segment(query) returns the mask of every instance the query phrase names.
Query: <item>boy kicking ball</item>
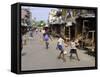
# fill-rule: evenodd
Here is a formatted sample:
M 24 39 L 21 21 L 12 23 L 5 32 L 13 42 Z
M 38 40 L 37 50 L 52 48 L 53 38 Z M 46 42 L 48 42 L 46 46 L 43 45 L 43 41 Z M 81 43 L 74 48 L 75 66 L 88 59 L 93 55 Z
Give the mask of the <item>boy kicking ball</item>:
M 62 36 L 58 36 L 57 47 L 60 51 L 60 53 L 58 57 L 58 59 L 62 59 L 65 63 L 66 61 L 64 51 L 64 46 L 63 48 L 64 42 L 64 40 L 60 37 Z

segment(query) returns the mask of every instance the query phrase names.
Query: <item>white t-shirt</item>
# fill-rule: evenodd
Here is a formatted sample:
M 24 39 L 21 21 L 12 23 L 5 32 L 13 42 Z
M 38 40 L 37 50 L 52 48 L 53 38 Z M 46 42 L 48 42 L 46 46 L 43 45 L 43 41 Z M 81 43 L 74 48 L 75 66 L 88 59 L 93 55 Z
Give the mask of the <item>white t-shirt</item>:
M 76 49 L 76 45 L 75 42 L 71 42 L 71 47 L 72 49 Z
M 63 45 L 64 41 L 62 38 L 59 38 L 58 40 L 58 44 L 61 45 Z

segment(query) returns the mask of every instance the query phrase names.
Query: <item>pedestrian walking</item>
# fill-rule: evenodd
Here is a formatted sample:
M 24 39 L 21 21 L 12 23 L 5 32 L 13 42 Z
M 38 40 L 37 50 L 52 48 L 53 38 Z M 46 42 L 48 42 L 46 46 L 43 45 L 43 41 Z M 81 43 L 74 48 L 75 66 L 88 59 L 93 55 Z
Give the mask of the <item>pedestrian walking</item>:
M 23 41 L 22 42 L 23 45 L 27 45 L 27 42 L 28 38 L 27 33 L 23 35 L 22 38 Z
M 44 40 L 45 30 L 43 28 L 42 32 L 43 38 L 43 42 Z
M 57 46 L 56 49 L 57 47 L 60 51 L 60 55 L 59 53 L 58 59 L 62 59 L 65 63 L 66 61 L 64 53 L 64 41 L 61 36 L 58 36 Z
M 76 45 L 75 40 L 72 40 L 70 43 L 71 47 L 70 52 L 70 61 L 72 58 L 74 53 L 76 56 L 78 61 L 80 61 L 80 60 L 78 56 Z
M 33 37 L 33 30 L 30 30 L 30 37 L 34 38 Z
M 48 34 L 45 34 L 44 36 L 44 40 L 46 45 L 46 49 L 48 49 L 49 42 L 47 41 L 49 41 L 49 37 Z
M 52 40 L 50 35 L 49 32 L 45 32 L 43 36 L 45 42 L 46 48 L 47 50 L 49 47 L 49 39 L 51 39 Z

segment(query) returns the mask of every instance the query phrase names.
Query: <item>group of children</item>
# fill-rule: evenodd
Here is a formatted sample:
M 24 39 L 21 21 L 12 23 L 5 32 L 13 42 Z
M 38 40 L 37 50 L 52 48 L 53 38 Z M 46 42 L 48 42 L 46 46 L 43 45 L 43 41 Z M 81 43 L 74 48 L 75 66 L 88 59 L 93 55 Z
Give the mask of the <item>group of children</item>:
M 78 61 L 80 61 L 79 57 L 78 56 L 77 49 L 78 41 L 77 43 L 74 39 L 70 41 L 66 39 L 64 39 L 60 36 L 58 36 L 57 47 L 55 48 L 60 50 L 60 55 L 59 53 L 58 59 L 62 59 L 65 63 L 66 61 L 65 56 L 65 52 L 67 51 L 64 50 L 64 46 L 66 49 L 69 45 L 71 47 L 70 52 L 70 60 L 71 60 L 73 56 L 71 55 L 75 54 L 77 58 Z
M 64 50 L 65 47 L 66 49 L 69 45 L 71 47 L 70 52 L 70 61 L 72 58 L 74 53 L 76 56 L 78 61 L 80 61 L 79 56 L 78 58 L 77 48 L 78 42 L 76 43 L 74 39 L 70 41 L 66 40 L 68 39 L 63 39 L 62 36 L 58 36 L 57 44 L 56 49 L 59 49 L 60 53 L 58 57 L 58 59 L 62 59 L 65 63 L 66 61 L 65 54 L 67 54 L 67 51 Z M 49 41 L 49 37 L 51 40 L 51 38 L 48 32 L 43 32 L 43 40 L 45 41 L 46 49 L 48 49 Z

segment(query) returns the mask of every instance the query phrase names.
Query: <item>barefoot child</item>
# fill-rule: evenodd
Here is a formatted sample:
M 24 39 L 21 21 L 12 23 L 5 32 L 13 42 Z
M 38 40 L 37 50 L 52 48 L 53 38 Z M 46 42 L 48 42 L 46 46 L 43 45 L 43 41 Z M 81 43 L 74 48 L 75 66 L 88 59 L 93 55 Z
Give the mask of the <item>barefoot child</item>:
M 61 37 L 60 35 L 58 38 L 57 45 L 57 47 L 60 51 L 60 53 L 58 57 L 58 59 L 62 58 L 65 63 L 66 61 L 64 54 L 64 41 Z

